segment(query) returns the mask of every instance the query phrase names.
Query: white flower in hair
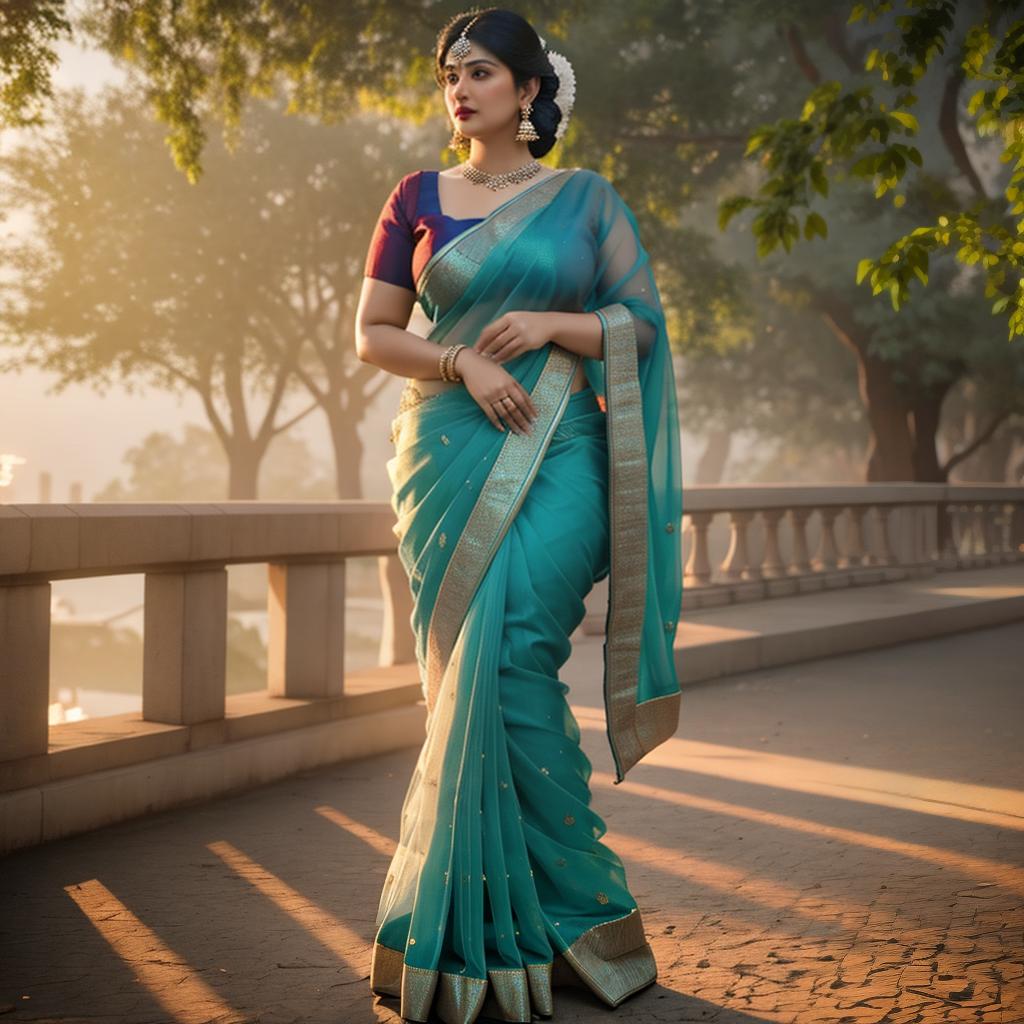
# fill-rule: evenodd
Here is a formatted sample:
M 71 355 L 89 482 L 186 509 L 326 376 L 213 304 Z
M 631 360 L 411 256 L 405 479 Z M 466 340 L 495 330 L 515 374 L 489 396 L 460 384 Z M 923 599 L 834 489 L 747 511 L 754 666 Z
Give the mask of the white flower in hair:
M 559 139 L 564 136 L 575 100 L 575 76 L 571 65 L 567 58 L 561 54 L 547 49 L 546 40 L 538 36 L 559 82 L 554 101 L 561 113 L 561 117 L 555 133 L 555 138 Z

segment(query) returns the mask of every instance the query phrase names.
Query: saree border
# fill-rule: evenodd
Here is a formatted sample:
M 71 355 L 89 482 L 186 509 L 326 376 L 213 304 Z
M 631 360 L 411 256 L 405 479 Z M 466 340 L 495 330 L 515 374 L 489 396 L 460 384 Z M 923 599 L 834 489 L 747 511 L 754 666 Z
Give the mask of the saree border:
M 442 971 L 411 967 L 405 963 L 403 952 L 375 941 L 371 955 L 370 985 L 372 992 L 401 998 L 401 1017 L 421 1021 L 429 1020 L 432 1005 L 443 1019 L 454 1024 L 468 1024 L 479 1012 L 490 988 L 509 1021 L 530 1021 L 530 1009 L 544 1017 L 553 1014 L 552 978 L 554 961 L 525 965 L 521 968 L 488 968 L 488 979 L 479 979 Z M 558 953 L 593 993 L 610 1007 L 616 1007 L 629 996 L 657 980 L 657 964 L 645 932 L 641 911 L 636 907 L 623 916 L 595 924 Z M 513 1014 L 526 1010 L 520 1018 Z
M 506 532 L 519 510 L 567 405 L 570 388 L 580 356 L 553 344 L 531 395 L 537 412 L 537 420 L 529 434 L 509 432 L 490 470 L 447 564 L 436 596 L 426 642 L 426 703 L 428 714 L 433 711 L 445 669 L 473 596 Z
M 447 242 L 433 254 L 421 271 L 415 283 L 416 299 L 422 299 L 433 274 L 442 260 L 448 257 L 458 247 L 475 250 L 480 253 L 488 253 L 520 219 L 553 200 L 562 186 L 580 168 L 562 168 L 511 197 L 492 211 L 478 223 L 472 225 Z M 452 282 L 451 293 L 435 297 L 435 305 L 443 305 L 448 300 L 454 300 L 462 292 L 458 282 Z M 465 263 L 472 265 L 478 264 L 471 251 L 460 254 Z M 549 196 L 544 186 L 555 187 Z M 478 239 L 482 232 L 485 237 Z
M 627 771 L 650 749 L 641 737 L 636 699 L 648 575 L 648 465 L 638 373 L 635 326 L 629 308 L 621 301 L 594 310 L 602 321 L 609 469 L 609 601 L 606 622 L 604 695 L 606 708 L 606 729 L 615 765 L 616 783 L 622 782 Z M 645 740 L 653 734 L 648 725 L 649 713 L 643 712 Z

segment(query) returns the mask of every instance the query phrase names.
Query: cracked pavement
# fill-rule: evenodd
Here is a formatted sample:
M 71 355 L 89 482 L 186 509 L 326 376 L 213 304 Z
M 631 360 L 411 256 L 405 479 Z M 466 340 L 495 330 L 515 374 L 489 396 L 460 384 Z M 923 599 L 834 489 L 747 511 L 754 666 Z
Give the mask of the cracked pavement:
M 1022 758 L 1024 622 L 885 649 L 734 676 L 684 690 L 680 731 L 615 786 L 603 729 L 600 637 L 577 637 L 573 656 L 563 672 L 593 766 L 593 804 L 608 824 L 606 842 L 622 856 L 659 964 L 659 981 L 611 1011 L 582 988 L 555 988 L 555 1021 L 858 1024 L 1024 1023 L 1024 764 Z M 24 850 L 0 859 L 0 1020 L 151 1024 L 167 1022 L 399 1024 L 396 999 L 372 997 L 366 982 L 375 911 L 416 751 L 408 750 L 308 772 L 250 791 Z

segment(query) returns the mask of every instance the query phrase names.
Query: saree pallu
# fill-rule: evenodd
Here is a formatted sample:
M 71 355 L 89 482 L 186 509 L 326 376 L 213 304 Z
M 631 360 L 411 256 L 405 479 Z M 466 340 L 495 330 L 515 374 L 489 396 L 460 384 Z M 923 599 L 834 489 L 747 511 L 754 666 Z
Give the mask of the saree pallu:
M 410 580 L 417 657 L 427 710 L 426 737 L 403 802 L 398 843 L 379 901 L 370 982 L 373 992 L 400 997 L 403 1019 L 469 1024 L 483 1012 L 511 1022 L 552 1015 L 552 967 L 568 967 L 609 1007 L 656 980 L 656 964 L 620 858 L 600 841 L 606 824 L 590 805 L 590 766 L 559 675 L 592 584 L 608 575 L 604 689 L 607 729 L 618 783 L 640 758 L 677 729 L 680 693 L 672 649 L 681 597 L 679 534 L 682 504 L 675 388 L 661 304 L 632 213 L 603 176 L 570 168 L 551 175 L 514 196 L 435 253 L 417 280 L 417 299 L 430 321 L 429 340 L 473 345 L 483 327 L 508 310 L 593 311 L 602 321 L 603 359 L 582 359 L 589 387 L 570 393 L 579 357 L 551 342 L 503 364 L 532 396 L 539 417 L 528 435 L 496 430 L 462 385 L 425 395 L 407 384 L 392 431 L 396 454 L 389 462 L 399 555 Z

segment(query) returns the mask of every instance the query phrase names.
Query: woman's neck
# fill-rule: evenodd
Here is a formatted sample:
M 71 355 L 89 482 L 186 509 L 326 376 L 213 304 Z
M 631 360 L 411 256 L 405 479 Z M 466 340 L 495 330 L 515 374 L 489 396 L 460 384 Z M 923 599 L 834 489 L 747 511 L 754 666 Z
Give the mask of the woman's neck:
M 533 158 L 526 143 L 512 141 L 487 143 L 477 139 L 472 139 L 468 162 L 482 170 L 492 174 L 498 174 L 515 169 L 529 163 Z

